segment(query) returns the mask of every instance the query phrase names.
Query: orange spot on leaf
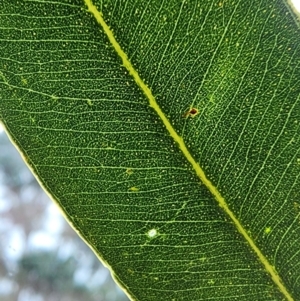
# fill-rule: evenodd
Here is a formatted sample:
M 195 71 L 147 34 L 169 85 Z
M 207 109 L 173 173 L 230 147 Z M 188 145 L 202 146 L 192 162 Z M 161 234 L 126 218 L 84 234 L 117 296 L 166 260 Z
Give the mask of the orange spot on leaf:
M 187 118 L 190 117 L 194 117 L 199 113 L 198 109 L 194 108 L 192 108 L 184 114 L 183 117 Z

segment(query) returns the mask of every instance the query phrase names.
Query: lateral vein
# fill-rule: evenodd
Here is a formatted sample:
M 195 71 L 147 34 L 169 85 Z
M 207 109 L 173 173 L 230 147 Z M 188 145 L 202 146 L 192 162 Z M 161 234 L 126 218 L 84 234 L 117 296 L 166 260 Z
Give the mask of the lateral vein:
M 201 181 L 209 190 L 215 198 L 219 205 L 230 218 L 238 230 L 243 236 L 264 266 L 266 270 L 270 275 L 273 281 L 288 301 L 295 301 L 283 284 L 280 277 L 276 271 L 274 266 L 271 265 L 267 259 L 256 245 L 242 225 L 234 214 L 230 209 L 219 191 L 206 176 L 203 170 L 190 153 L 183 140 L 177 133 L 161 109 L 151 91 L 141 78 L 129 60 L 126 54 L 122 49 L 120 45 L 116 40 L 112 31 L 104 20 L 102 14 L 92 2 L 91 0 L 84 0 L 89 12 L 94 16 L 97 21 L 102 27 L 110 42 L 119 56 L 122 60 L 124 66 L 148 99 L 150 105 L 156 112 L 160 118 L 171 136 L 178 145 L 183 154 L 190 163 Z

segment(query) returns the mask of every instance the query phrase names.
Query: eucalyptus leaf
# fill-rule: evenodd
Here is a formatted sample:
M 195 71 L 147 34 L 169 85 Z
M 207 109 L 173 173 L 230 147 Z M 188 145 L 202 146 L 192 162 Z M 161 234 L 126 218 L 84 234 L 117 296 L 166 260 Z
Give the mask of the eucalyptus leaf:
M 0 10 L 0 118 L 11 138 L 44 188 L 58 205 L 71 225 L 109 268 L 116 280 L 132 300 L 263 300 L 300 300 L 300 40 L 299 19 L 283 0 L 212 1 L 206 0 L 131 0 L 25 0 L 2 0 Z

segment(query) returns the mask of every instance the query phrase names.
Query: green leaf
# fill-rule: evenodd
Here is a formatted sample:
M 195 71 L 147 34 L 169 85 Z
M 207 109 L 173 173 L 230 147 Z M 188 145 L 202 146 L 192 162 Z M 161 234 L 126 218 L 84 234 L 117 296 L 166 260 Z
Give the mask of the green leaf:
M 300 300 L 300 59 L 299 22 L 284 1 L 210 1 L 184 0 L 120 1 L 60 0 L 48 1 L 36 0 L 20 1 L 2 0 L 0 11 L 0 90 L 0 116 L 7 130 L 40 182 L 60 207 L 68 220 L 95 252 L 110 268 L 116 280 L 133 300 Z

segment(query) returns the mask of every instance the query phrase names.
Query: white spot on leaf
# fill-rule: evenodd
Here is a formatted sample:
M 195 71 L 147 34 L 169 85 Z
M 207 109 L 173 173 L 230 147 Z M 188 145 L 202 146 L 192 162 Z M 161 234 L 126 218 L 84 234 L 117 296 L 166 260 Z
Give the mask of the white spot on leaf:
M 150 230 L 149 230 L 147 234 L 149 238 L 155 238 L 153 237 L 157 236 L 158 233 L 156 229 L 152 229 Z

